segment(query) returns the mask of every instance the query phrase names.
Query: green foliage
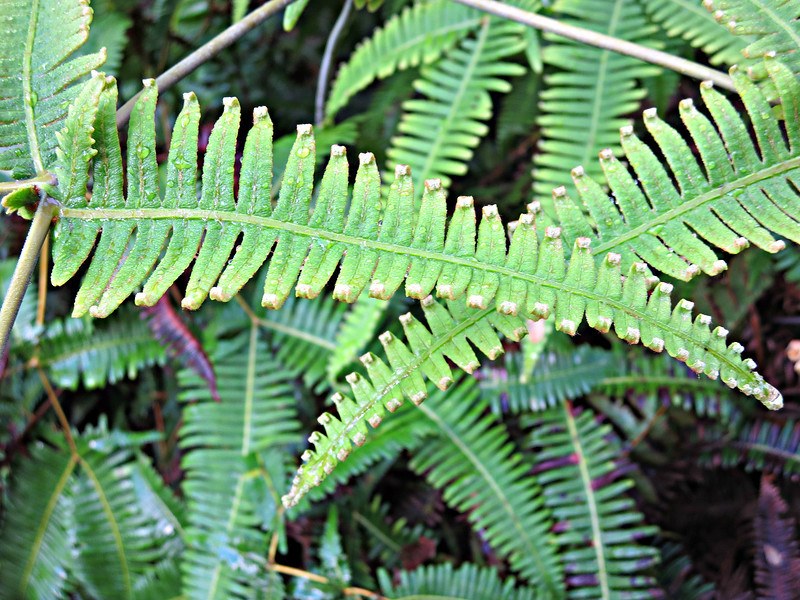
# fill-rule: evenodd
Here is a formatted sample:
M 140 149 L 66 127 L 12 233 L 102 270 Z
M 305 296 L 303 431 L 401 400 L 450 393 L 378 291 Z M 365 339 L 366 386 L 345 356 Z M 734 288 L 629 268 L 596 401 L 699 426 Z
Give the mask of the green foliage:
M 394 584 L 385 570 L 379 573 L 380 580 L 383 593 L 394 600 L 411 600 L 419 598 L 433 598 L 446 597 L 453 600 L 493 600 L 500 597 L 509 600 L 532 600 L 538 597 L 534 590 L 525 588 L 515 588 L 515 583 L 513 579 L 502 580 L 494 569 L 484 568 L 469 564 L 457 569 L 448 564 L 423 567 L 411 572 L 400 572 L 400 583 Z
M 540 95 L 540 112 L 537 120 L 541 133 L 537 153 L 534 157 L 534 196 L 547 207 L 552 207 L 552 190 L 568 183 L 570 169 L 582 165 L 589 176 L 596 177 L 602 172 L 594 158 L 602 150 L 609 148 L 614 152 L 619 150 L 619 129 L 630 121 L 625 117 L 637 110 L 645 92 L 636 81 L 658 74 L 658 69 L 641 61 L 606 50 L 595 48 L 554 36 L 546 36 L 551 42 L 543 51 L 543 63 L 556 69 L 545 76 L 545 86 Z M 652 37 L 654 29 L 645 19 L 639 3 L 620 0 L 562 0 L 553 6 L 564 22 L 630 41 L 647 44 Z
M 545 505 L 552 511 L 560 553 L 569 566 L 567 581 L 571 588 L 568 595 L 575 598 L 594 597 L 609 598 L 623 595 L 629 598 L 650 598 L 654 581 L 640 572 L 657 561 L 658 550 L 641 544 L 642 540 L 655 535 L 656 529 L 643 523 L 643 517 L 637 513 L 632 499 L 623 494 L 634 485 L 630 479 L 623 478 L 617 458 L 620 445 L 608 425 L 599 425 L 592 411 L 575 412 L 569 402 L 522 421 L 532 427 L 531 444 L 536 453 L 537 477 L 542 486 Z
M 205 381 L 189 369 L 178 374 L 183 388 L 181 399 L 199 402 L 185 406 L 180 445 L 185 452 L 182 464 L 187 474 L 183 486 L 188 510 L 187 547 L 182 563 L 183 591 L 192 597 L 221 598 L 247 598 L 255 581 L 264 586 L 268 578 L 263 558 L 269 544 L 269 536 L 281 530 L 280 494 L 285 486 L 285 456 L 278 451 L 294 440 L 298 427 L 290 383 L 291 373 L 269 359 L 267 347 L 259 337 L 257 327 L 253 327 L 232 339 L 221 341 L 212 357 L 221 403 L 214 402 Z

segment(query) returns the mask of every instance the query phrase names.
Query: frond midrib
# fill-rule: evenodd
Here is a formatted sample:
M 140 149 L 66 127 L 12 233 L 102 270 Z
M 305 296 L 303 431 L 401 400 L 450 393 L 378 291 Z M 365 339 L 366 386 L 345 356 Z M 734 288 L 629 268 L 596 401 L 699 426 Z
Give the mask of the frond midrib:
M 508 277 L 515 278 L 593 301 L 605 304 L 642 321 L 664 329 L 679 339 L 694 343 L 690 332 L 681 331 L 670 323 L 658 320 L 645 311 L 637 311 L 622 302 L 585 289 L 546 279 L 534 274 L 523 273 L 506 267 L 478 261 L 474 258 L 459 257 L 438 252 L 394 244 L 348 234 L 335 232 L 271 218 L 234 212 L 192 209 L 75 209 L 62 207 L 61 217 L 88 220 L 155 220 L 162 219 L 220 221 L 254 225 L 269 229 L 274 229 L 305 237 L 320 239 L 377 250 L 396 255 L 403 255 L 466 267 L 473 270 L 482 270 Z M 766 177 L 765 172 L 770 171 L 769 175 L 775 175 L 800 165 L 800 157 L 795 157 L 765 170 L 730 183 L 698 197 L 691 204 L 695 207 L 732 190 L 737 182 L 749 185 Z M 706 348 L 707 352 L 737 372 L 741 372 L 742 368 L 733 362 L 724 354 L 711 348 Z M 677 213 L 670 211 L 670 217 Z M 665 219 L 661 215 L 659 222 Z
M 27 561 L 23 570 L 23 574 L 20 580 L 22 586 L 19 591 L 23 596 L 27 589 L 31 574 L 43 542 L 46 529 L 60 497 L 74 469 L 78 462 L 78 456 L 73 454 L 67 464 L 61 477 L 54 488 L 53 492 L 40 521 L 31 549 L 28 561 Z
M 527 549 L 527 555 L 533 558 L 547 588 L 552 589 L 552 583 L 550 571 L 527 534 L 525 528 L 518 518 L 516 513 L 504 491 L 503 486 L 498 483 L 483 463 L 457 433 L 426 404 L 422 404 L 418 408 L 430 419 L 436 423 L 439 429 L 462 453 L 474 466 L 499 500 L 509 518 L 514 525 L 514 529 L 518 534 L 519 538 L 525 540 L 524 544 Z
M 610 251 L 619 246 L 644 234 L 649 230 L 660 225 L 664 225 L 705 204 L 711 202 L 739 189 L 744 189 L 756 184 L 761 181 L 780 175 L 800 166 L 800 156 L 795 156 L 771 165 L 745 176 L 731 181 L 683 202 L 678 206 L 662 213 L 636 227 L 632 227 L 622 234 L 593 248 L 593 253 L 597 254 Z
M 571 410 L 570 403 L 562 403 L 562 410 L 574 451 L 578 458 L 577 464 L 589 514 L 592 533 L 592 546 L 594 550 L 597 563 L 597 573 L 598 583 L 603 600 L 610 600 L 610 593 L 607 568 L 605 562 L 604 544 L 597 503 L 584 449 Z

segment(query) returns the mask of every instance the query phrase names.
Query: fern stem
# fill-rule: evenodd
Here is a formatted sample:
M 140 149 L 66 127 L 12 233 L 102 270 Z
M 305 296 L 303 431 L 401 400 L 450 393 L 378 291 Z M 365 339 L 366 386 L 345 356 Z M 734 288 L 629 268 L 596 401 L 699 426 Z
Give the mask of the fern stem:
M 701 80 L 710 80 L 720 87 L 735 92 L 734 84 L 729 76 L 721 72 L 688 60 L 661 51 L 565 23 L 492 0 L 454 0 L 460 3 L 506 19 L 512 20 L 537 29 L 590 45 L 633 57 L 683 74 Z
M 323 576 L 319 575 L 297 568 L 279 564 L 272 564 L 268 567 L 276 572 L 313 581 L 320 583 L 330 583 L 329 579 Z M 343 595 L 348 596 L 359 596 L 384 600 L 388 599 L 376 592 L 364 588 L 356 587 L 348 587 L 341 590 Z
M 343 30 L 352 8 L 352 0 L 345 0 L 344 5 L 329 35 L 324 52 L 320 68 L 317 85 L 315 101 L 315 122 L 319 127 L 322 123 L 324 118 L 324 109 L 326 92 L 328 84 L 330 71 L 336 44 Z
M 28 187 L 35 186 L 39 184 L 48 183 L 54 185 L 57 183 L 53 175 L 47 171 L 37 176 L 29 179 L 0 182 L 0 195 L 4 195 L 17 190 Z
M 156 84 L 162 93 L 192 72 L 201 65 L 209 60 L 270 17 L 293 2 L 295 0 L 271 0 L 228 28 L 156 78 Z M 137 94 L 122 106 L 117 112 L 117 126 L 121 127 L 128 121 L 134 105 L 140 94 Z
M 73 456 L 77 459 L 79 455 L 76 444 L 72 436 L 68 420 L 64 412 L 57 395 L 54 390 L 46 374 L 40 366 L 37 372 L 44 388 L 47 397 L 54 410 L 61 425 L 68 445 Z
M 38 297 L 36 317 L 35 322 L 37 326 L 44 326 L 46 308 L 48 276 L 49 270 L 49 261 L 50 249 L 49 236 L 46 236 L 40 251 L 38 281 Z
M 7 294 L 0 308 L 0 356 L 5 352 L 9 339 L 11 330 L 38 259 L 44 240 L 48 234 L 52 220 L 59 207 L 55 202 L 47 198 L 39 204 L 19 257 L 9 285 Z

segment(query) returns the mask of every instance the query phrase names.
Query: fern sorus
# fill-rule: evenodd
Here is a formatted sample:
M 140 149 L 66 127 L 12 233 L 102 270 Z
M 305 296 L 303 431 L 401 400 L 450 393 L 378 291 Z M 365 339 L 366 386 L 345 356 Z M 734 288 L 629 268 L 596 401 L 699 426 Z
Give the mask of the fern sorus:
M 120 149 L 114 118 L 116 87 L 109 82 L 99 95 L 94 132 L 97 155 L 93 162 L 94 186 L 91 205 L 77 187 L 63 196 L 54 249 L 53 284 L 62 284 L 73 276 L 98 244 L 75 301 L 74 315 L 106 316 L 143 283 L 136 303 L 152 306 L 194 260 L 182 306 L 196 309 L 207 297 L 228 301 L 260 268 L 275 244 L 265 281 L 262 305 L 279 309 L 295 285 L 298 297 L 318 296 L 341 263 L 332 296 L 352 303 L 367 287 L 371 296 L 388 300 L 405 280 L 406 295 L 422 299 L 434 290 L 447 300 L 465 297 L 471 310 L 493 306 L 503 315 L 527 314 L 539 319 L 554 314 L 557 328 L 573 335 L 583 320 L 603 332 L 613 328 L 618 337 L 677 357 L 694 369 L 752 394 L 773 408 L 780 405 L 780 395 L 753 371 L 755 364 L 740 357 L 740 345 L 725 346 L 726 330 L 718 326 L 712 333 L 708 316 L 691 317 L 692 302 L 680 301 L 672 308 L 669 283 L 654 284 L 645 263 L 634 263 L 622 273 L 622 255 L 611 252 L 596 260 L 590 237 L 577 237 L 570 261 L 565 258 L 564 231 L 570 240 L 576 228 L 593 234 L 587 220 L 545 230 L 540 243 L 532 213 L 521 215 L 507 249 L 505 229 L 495 206 L 485 206 L 478 226 L 472 197 L 460 197 L 448 226 L 446 198 L 438 180 L 427 180 L 418 213 L 412 210 L 413 186 L 409 169 L 399 165 L 383 212 L 379 208 L 380 178 L 373 154 L 361 154 L 351 201 L 348 192 L 348 164 L 344 148 L 335 145 L 319 187 L 315 208 L 310 212 L 314 171 L 314 140 L 310 126 L 300 126 L 274 211 L 271 206 L 271 124 L 265 109 L 257 109 L 245 146 L 237 200 L 233 194 L 234 160 L 240 109 L 236 99 L 226 99 L 224 112 L 212 132 L 204 162 L 203 186 L 199 202 L 196 193 L 196 148 L 199 108 L 193 94 L 188 95 L 172 136 L 165 197 L 160 197 L 156 183 L 154 116 L 157 92 L 151 81 L 135 106 L 128 134 L 128 191 L 124 196 Z M 778 126 L 767 117 L 762 128 L 772 143 L 771 167 L 757 167 L 755 174 L 707 191 L 714 179 L 689 204 L 703 211 L 701 233 L 720 225 L 704 204 L 717 198 L 714 209 L 741 217 L 737 223 L 756 238 L 767 232 L 759 226 L 752 231 L 734 192 L 758 199 L 763 209 L 758 218 L 771 214 L 762 190 L 768 184 L 790 189 L 783 177 L 800 158 L 788 158 L 789 151 L 768 133 Z M 651 229 L 625 207 L 629 233 L 618 214 L 610 222 L 617 241 L 600 240 L 602 250 L 618 249 L 649 236 Z M 606 159 L 604 168 L 621 205 L 628 208 L 629 196 L 646 201 L 617 160 Z M 659 201 L 678 203 L 678 197 L 663 169 L 639 173 L 647 191 Z M 660 234 L 678 248 L 690 233 L 676 217 L 688 212 L 677 206 L 654 217 L 654 226 L 669 217 Z M 588 190 L 583 197 L 609 208 L 605 194 L 587 178 L 578 178 Z M 632 164 L 656 160 L 646 147 L 638 145 L 627 153 Z M 791 139 L 800 142 L 800 123 L 791 122 Z M 784 83 L 785 68 L 776 65 L 776 80 Z M 758 92 L 742 82 L 745 99 Z M 723 98 L 714 96 L 714 107 L 730 106 Z M 60 154 L 68 162 L 72 148 L 63 147 Z M 674 140 L 662 145 L 666 153 L 678 145 Z M 762 179 L 777 170 L 779 181 Z M 99 84 L 97 78 L 90 81 L 89 94 Z M 785 232 L 783 221 L 774 225 Z
M 609 425 L 598 426 L 595 415 L 589 410 L 578 412 L 568 402 L 544 412 L 526 417 L 523 424 L 532 428 L 531 444 L 536 450 L 536 475 L 543 488 L 545 504 L 553 512 L 558 544 L 567 567 L 566 578 L 571 598 L 652 598 L 655 581 L 641 572 L 656 562 L 659 552 L 657 548 L 642 544 L 643 540 L 655 535 L 658 528 L 647 526 L 632 499 L 623 494 L 634 485 L 632 480 L 622 477 L 623 469 L 617 459 L 619 444 Z

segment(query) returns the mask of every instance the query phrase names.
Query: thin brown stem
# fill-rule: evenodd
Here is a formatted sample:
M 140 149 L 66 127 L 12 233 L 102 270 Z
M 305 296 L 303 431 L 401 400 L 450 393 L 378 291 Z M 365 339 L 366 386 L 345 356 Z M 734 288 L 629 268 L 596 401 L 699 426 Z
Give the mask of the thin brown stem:
M 292 576 L 306 579 L 320 583 L 327 583 L 331 580 L 323 576 L 300 569 L 280 564 L 270 564 L 269 568 L 277 572 Z M 385 597 L 374 591 L 358 587 L 347 587 L 341 591 L 346 596 L 358 596 L 383 600 L 387 600 Z
M 44 241 L 48 234 L 52 219 L 59 207 L 48 198 L 40 202 L 20 254 L 5 297 L 0 308 L 0 356 L 5 352 L 9 339 L 11 330 L 38 259 Z
M 73 455 L 78 457 L 78 450 L 72 435 L 68 420 L 64 412 L 57 395 L 54 390 L 46 374 L 42 368 L 37 368 L 37 371 L 48 398 L 55 411 L 64 433 L 68 445 Z
M 262 23 L 268 18 L 293 2 L 295 0 L 271 0 L 249 14 L 243 19 L 234 24 L 156 78 L 158 89 L 163 92 L 182 79 L 247 33 Z M 117 126 L 121 127 L 128 121 L 134 105 L 139 95 L 139 93 L 122 106 L 117 112 Z
M 515 21 L 534 28 L 583 43 L 633 57 L 683 74 L 696 79 L 713 81 L 718 86 L 735 92 L 732 80 L 728 75 L 700 64 L 651 48 L 569 24 L 533 13 L 493 0 L 454 0 L 460 3 L 503 18 Z

